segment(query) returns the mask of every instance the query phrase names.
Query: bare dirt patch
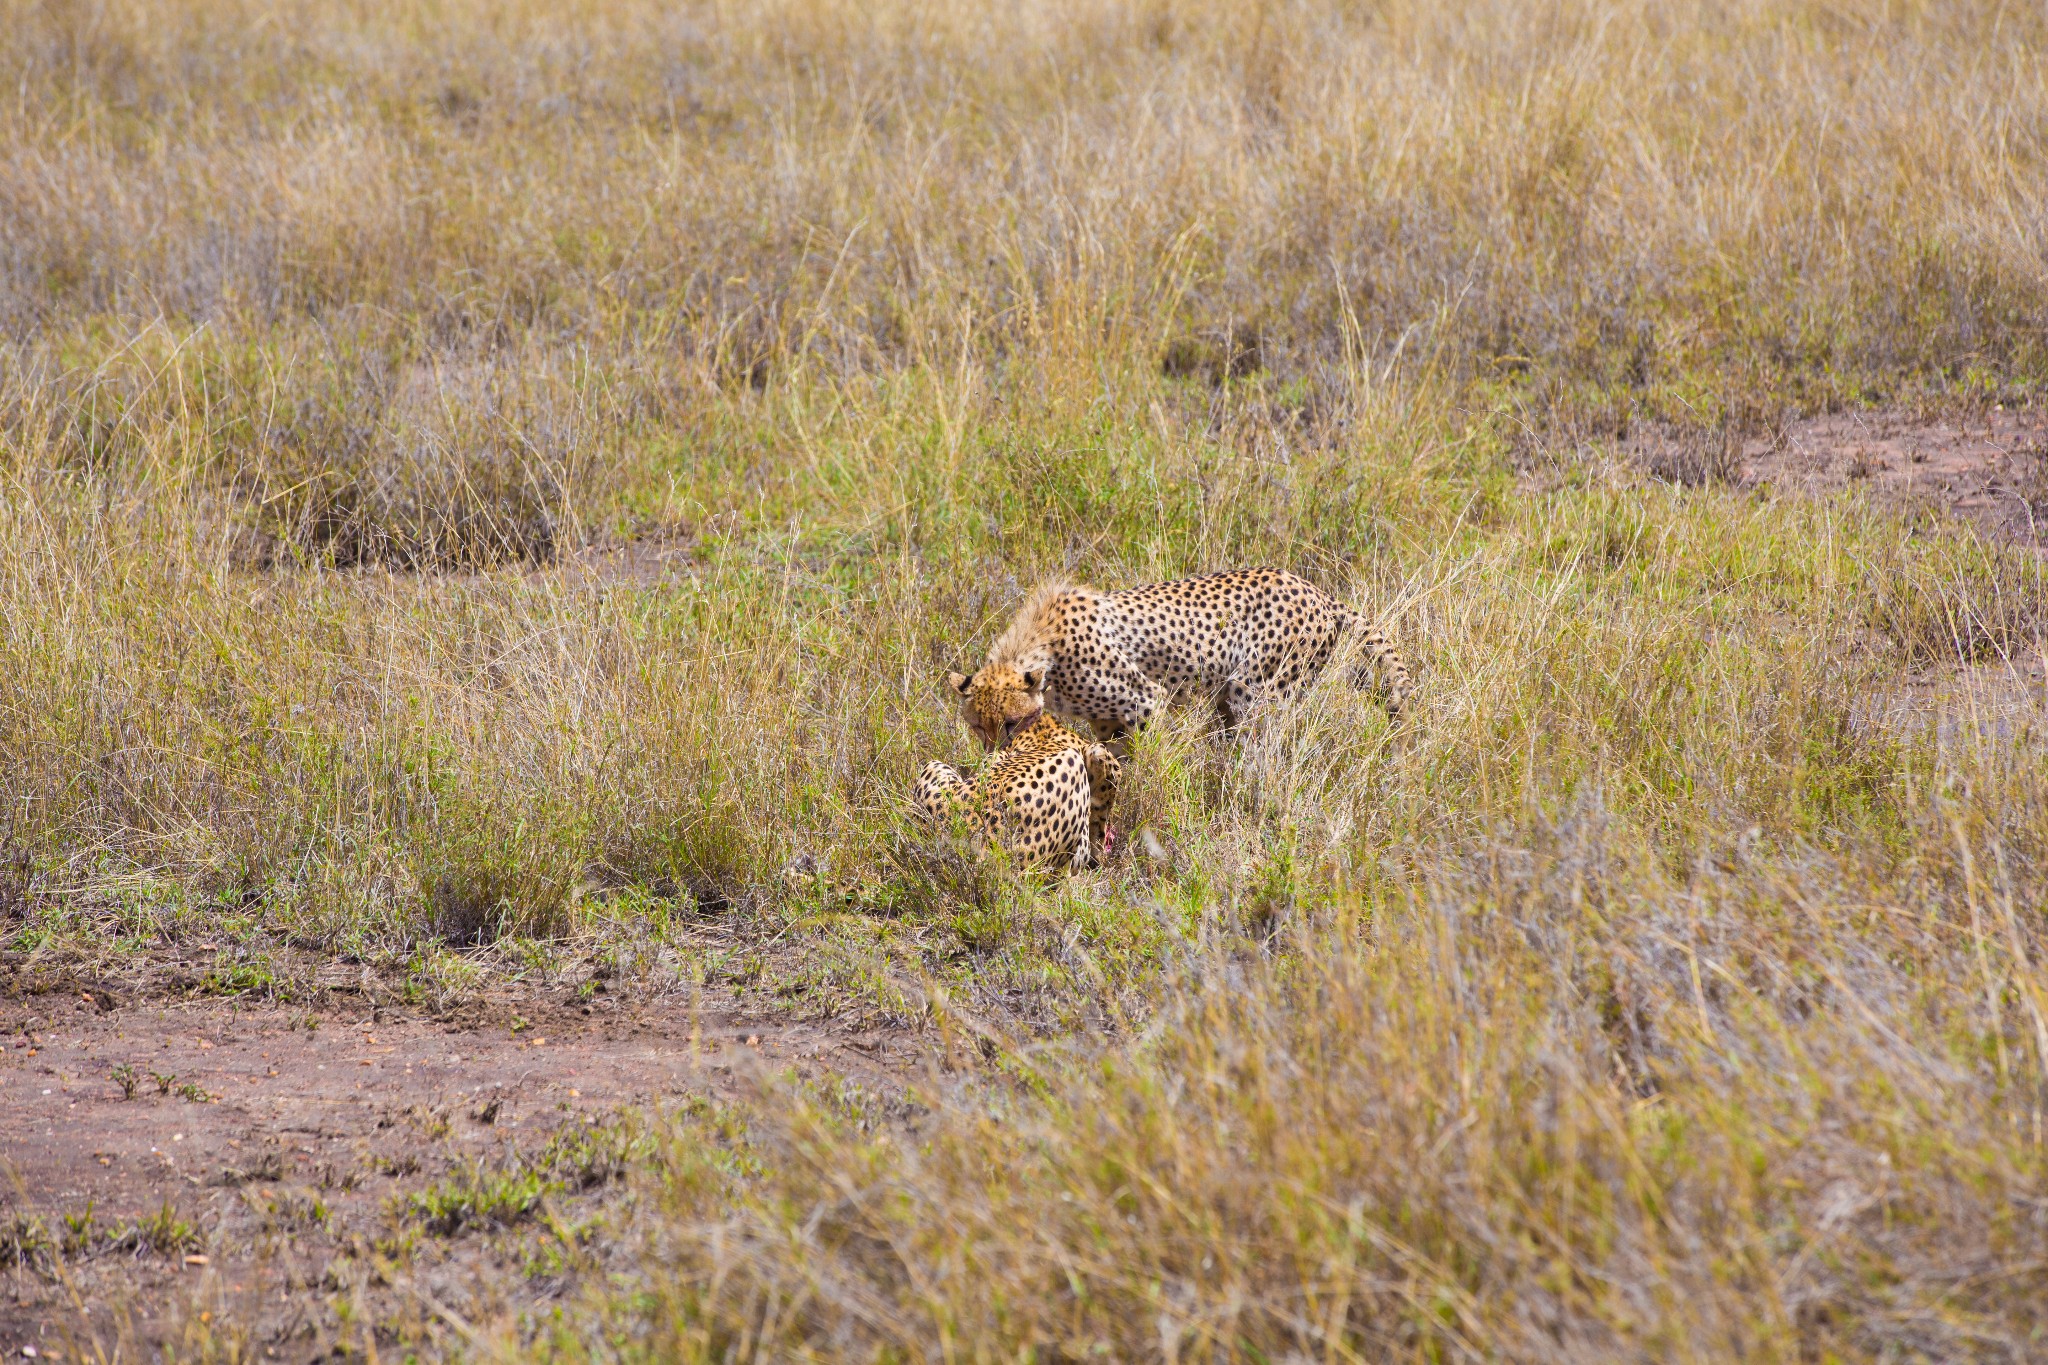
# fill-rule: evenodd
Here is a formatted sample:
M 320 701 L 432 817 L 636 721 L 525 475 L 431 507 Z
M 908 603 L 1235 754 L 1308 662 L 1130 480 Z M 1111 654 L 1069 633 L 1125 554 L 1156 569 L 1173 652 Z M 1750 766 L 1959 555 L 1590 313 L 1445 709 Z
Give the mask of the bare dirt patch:
M 1870 689 L 1860 698 L 1851 715 L 1852 723 L 1869 731 L 1900 735 L 1924 734 L 1930 726 L 1937 743 L 1955 743 L 1972 734 L 2010 741 L 2033 741 L 2048 720 L 2048 660 L 2038 655 L 1967 667 L 1941 667 L 1922 670 L 1891 686 Z
M 534 1259 L 545 1233 L 521 1250 L 481 1234 L 405 1235 L 407 1200 L 472 1172 L 511 1169 L 561 1135 L 592 1131 L 619 1114 L 727 1099 L 763 1067 L 893 1095 L 918 1052 L 909 1032 L 766 1018 L 714 996 L 591 1000 L 508 987 L 451 1021 L 372 1004 L 237 1008 L 218 1001 L 122 1003 L 94 991 L 0 998 L 0 1233 L 0 1355 L 46 1359 L 135 1358 L 194 1343 L 229 1323 L 247 1358 L 308 1361 L 372 1340 L 395 1346 L 433 1340 L 472 1318 L 543 1302 L 566 1282 Z M 552 1195 L 541 1225 L 602 1227 L 575 1210 L 606 1195 L 574 1188 Z
M 1907 509 L 1937 508 L 1971 522 L 1985 535 L 2048 549 L 2048 413 L 2039 409 L 1998 406 L 1984 412 L 1925 416 L 1895 410 L 1847 411 L 1794 420 L 1773 432 L 1738 440 L 1724 434 L 1685 435 L 1666 429 L 1645 429 L 1630 439 L 1630 453 L 1651 471 L 1692 483 L 1715 477 L 1820 496 L 1858 487 L 1880 500 Z

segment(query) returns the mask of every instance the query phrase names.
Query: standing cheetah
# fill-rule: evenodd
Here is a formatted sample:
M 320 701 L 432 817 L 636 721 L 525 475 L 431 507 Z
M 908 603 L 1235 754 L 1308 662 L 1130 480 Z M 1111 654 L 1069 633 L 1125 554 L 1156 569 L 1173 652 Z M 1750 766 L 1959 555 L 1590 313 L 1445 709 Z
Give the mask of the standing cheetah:
M 936 760 L 925 765 L 916 788 L 917 803 L 933 820 L 943 820 L 961 810 L 982 833 L 1027 862 L 1083 867 L 1104 851 L 1105 828 L 1120 774 L 1120 764 L 1102 745 L 1091 743 L 1059 724 L 1036 702 L 1037 680 L 1013 677 L 1009 689 L 984 691 L 986 729 L 976 729 L 988 747 L 998 750 L 974 783 L 953 766 Z
M 1240 723 L 1261 698 L 1289 696 L 1321 672 L 1345 629 L 1362 629 L 1364 647 L 1386 678 L 1388 710 L 1396 715 L 1411 695 L 1411 680 L 1397 650 L 1352 610 L 1292 572 L 1263 568 L 1231 571 L 1106 593 L 1083 586 L 1055 583 L 1036 588 L 1003 636 L 991 647 L 985 668 L 971 676 L 952 672 L 948 679 L 965 700 L 968 724 L 975 728 L 975 698 L 980 680 L 998 668 L 1041 682 L 1043 706 L 1055 713 L 1088 724 L 1099 739 L 1117 739 L 1142 726 L 1169 700 L 1196 696 L 1212 700 L 1226 728 Z

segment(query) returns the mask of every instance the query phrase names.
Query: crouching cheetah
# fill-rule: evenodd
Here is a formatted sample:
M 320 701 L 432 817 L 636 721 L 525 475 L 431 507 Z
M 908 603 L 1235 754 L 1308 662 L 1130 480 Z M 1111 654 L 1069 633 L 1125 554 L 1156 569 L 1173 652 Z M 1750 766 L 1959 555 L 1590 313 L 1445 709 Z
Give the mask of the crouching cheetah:
M 964 699 L 969 728 L 975 727 L 976 698 L 992 669 L 1040 681 L 1044 708 L 1090 726 L 1099 739 L 1117 739 L 1144 725 L 1169 699 L 1210 698 L 1226 728 L 1241 722 L 1260 699 L 1289 696 L 1323 670 L 1345 629 L 1363 630 L 1362 645 L 1385 677 L 1388 710 L 1396 715 L 1412 693 L 1409 675 L 1397 650 L 1356 613 L 1304 579 L 1280 569 L 1245 569 L 1103 593 L 1089 587 L 1052 582 L 1034 590 L 1004 635 L 991 648 L 985 668 L 971 676 L 953 672 L 948 679 Z
M 998 750 L 975 782 L 950 765 L 936 760 L 925 765 L 916 788 L 917 803 L 933 820 L 945 820 L 958 810 L 986 837 L 1026 861 L 1081 868 L 1103 853 L 1107 822 L 1121 770 L 1118 761 L 1101 745 L 1082 739 L 1043 711 L 1038 678 L 1009 673 L 1006 687 L 984 687 L 981 711 L 969 711 L 985 747 Z

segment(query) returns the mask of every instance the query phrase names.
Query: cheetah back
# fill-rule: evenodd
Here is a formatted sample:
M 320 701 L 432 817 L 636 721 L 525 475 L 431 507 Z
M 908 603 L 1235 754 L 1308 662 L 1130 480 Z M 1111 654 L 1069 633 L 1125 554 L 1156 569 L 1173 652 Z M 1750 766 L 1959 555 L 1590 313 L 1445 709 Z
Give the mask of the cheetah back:
M 1320 588 L 1284 570 L 1252 568 L 1148 585 L 1108 595 L 1104 600 L 1105 624 L 1127 656 L 1174 698 L 1217 695 L 1235 683 L 1264 692 L 1287 696 L 1327 664 L 1349 613 Z

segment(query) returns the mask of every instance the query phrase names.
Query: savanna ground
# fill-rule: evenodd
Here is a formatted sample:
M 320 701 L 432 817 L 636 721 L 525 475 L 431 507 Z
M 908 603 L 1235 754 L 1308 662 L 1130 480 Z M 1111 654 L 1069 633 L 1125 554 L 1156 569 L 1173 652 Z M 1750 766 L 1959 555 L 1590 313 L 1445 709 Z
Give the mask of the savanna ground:
M 2048 1358 L 2048 753 L 2042 731 L 2048 290 L 2048 20 L 2037 5 L 1859 0 L 903 3 L 0 0 L 0 937 L 4 951 L 4 1348 L 67 1358 L 1599 1359 L 2016 1360 Z M 1113 586 L 1248 563 L 1294 567 L 1377 618 L 1414 662 L 1421 703 L 1397 723 L 1337 680 L 1227 739 L 1182 713 L 1133 744 L 1113 860 L 1067 879 L 1036 879 L 907 822 L 905 792 L 926 757 L 971 757 L 940 685 L 1050 573 Z

